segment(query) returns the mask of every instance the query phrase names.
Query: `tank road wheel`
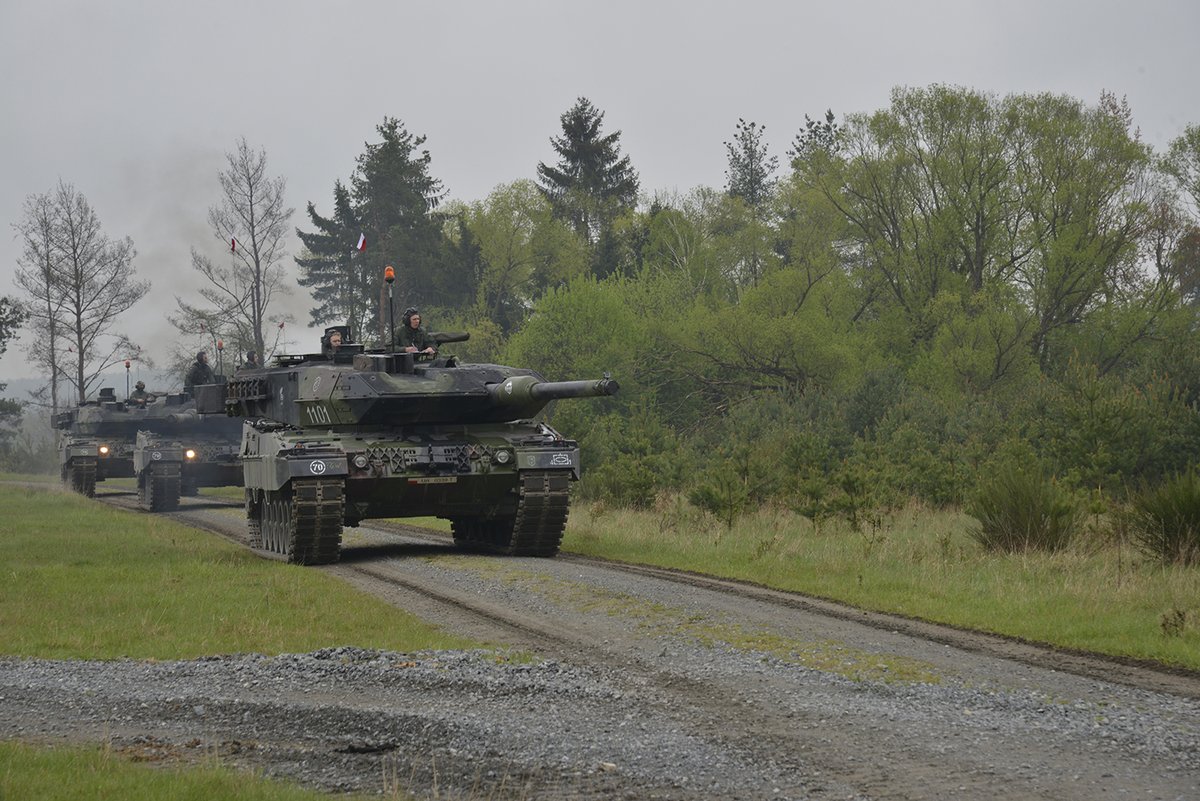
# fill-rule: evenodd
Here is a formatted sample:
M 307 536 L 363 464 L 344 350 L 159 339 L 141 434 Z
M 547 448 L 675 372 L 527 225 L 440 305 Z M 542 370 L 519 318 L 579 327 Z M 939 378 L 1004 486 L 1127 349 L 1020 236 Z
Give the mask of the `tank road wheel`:
M 248 528 L 248 543 L 251 548 L 260 550 L 264 548 L 263 535 L 263 500 L 256 496 L 256 490 L 245 488 L 245 505 Z
M 180 464 L 173 462 L 157 462 L 151 464 L 143 474 L 142 482 L 144 489 L 139 488 L 139 499 L 144 498 L 143 507 L 152 512 L 164 512 L 178 509 L 180 494 Z
M 463 550 L 477 551 L 486 549 L 489 544 L 483 534 L 485 521 L 476 517 L 464 517 L 451 519 L 451 528 L 456 546 Z
M 96 473 L 96 461 L 91 459 L 72 459 L 66 469 L 65 479 L 67 484 L 72 490 L 90 498 L 95 497 Z
M 260 505 L 262 510 L 261 531 L 262 548 L 268 552 L 285 555 L 291 539 L 291 522 L 290 518 L 291 502 L 288 490 L 266 490 Z
M 557 554 L 564 531 L 568 510 L 570 473 L 565 471 L 525 471 L 520 474 L 518 511 L 515 516 L 490 520 L 476 517 L 455 518 L 450 521 L 455 542 L 461 549 L 486 550 L 509 555 L 552 557 Z
M 262 505 L 261 537 L 265 550 L 285 556 L 290 563 L 305 565 L 335 563 L 339 557 L 344 509 L 343 484 L 340 479 L 305 479 L 293 481 L 290 490 L 267 491 Z

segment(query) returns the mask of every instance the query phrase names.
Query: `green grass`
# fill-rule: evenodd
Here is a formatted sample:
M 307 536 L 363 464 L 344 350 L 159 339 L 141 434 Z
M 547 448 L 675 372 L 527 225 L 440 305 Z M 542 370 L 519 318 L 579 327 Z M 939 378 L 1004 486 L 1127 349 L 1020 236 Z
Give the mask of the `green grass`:
M 34 474 L 12 473 L 0 472 L 0 481 L 11 482 L 21 482 L 38 483 L 55 484 L 60 482 L 59 475 L 41 474 Z
M 77 801 L 83 799 L 122 801 L 222 801 L 227 798 L 242 801 L 313 801 L 330 798 L 327 794 L 221 767 L 214 757 L 206 759 L 204 764 L 194 767 L 179 766 L 173 755 L 155 756 L 156 760 L 167 759 L 170 766 L 137 764 L 133 760 L 146 760 L 146 754 L 116 752 L 107 748 L 37 748 L 13 742 L 0 742 L 0 799 L 37 799 L 41 801 Z M 389 798 L 409 798 L 390 789 Z M 339 796 L 350 801 L 367 796 Z
M 478 647 L 475 643 L 452 637 L 387 604 L 358 591 L 321 571 L 260 559 L 244 548 L 156 515 L 118 510 L 50 486 L 42 490 L 0 485 L 0 549 L 0 648 L 5 654 L 49 658 L 188 658 L 217 653 L 287 653 L 343 645 L 406 651 L 433 648 Z
M 1056 553 L 998 554 L 985 552 L 968 534 L 974 522 L 965 515 L 911 508 L 889 516 L 859 534 L 843 523 L 827 522 L 817 529 L 808 520 L 785 511 L 765 510 L 741 519 L 732 530 L 679 500 L 653 511 L 639 512 L 579 503 L 572 510 L 563 547 L 567 551 L 624 561 L 690 570 L 833 599 L 862 607 L 1073 648 L 1200 669 L 1200 568 L 1163 567 L 1132 549 L 1095 533 Z

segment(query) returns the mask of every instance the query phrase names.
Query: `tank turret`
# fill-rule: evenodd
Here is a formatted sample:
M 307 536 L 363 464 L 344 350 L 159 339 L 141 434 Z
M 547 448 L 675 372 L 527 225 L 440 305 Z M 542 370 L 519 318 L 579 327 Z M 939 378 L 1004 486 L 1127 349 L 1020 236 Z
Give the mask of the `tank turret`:
M 224 401 L 228 413 L 245 418 L 242 449 L 251 543 L 299 563 L 324 563 L 338 558 L 342 526 L 373 518 L 433 516 L 449 519 L 458 546 L 519 555 L 552 556 L 558 551 L 567 515 L 569 482 L 579 477 L 579 446 L 536 417 L 553 400 L 612 396 L 618 383 L 608 376 L 593 380 L 549 382 L 533 370 L 492 364 L 466 364 L 445 354 L 424 362 L 418 354 L 368 349 L 345 342 L 316 354 L 276 357 L 274 366 L 241 373 L 229 381 Z M 439 344 L 466 340 L 466 334 L 434 335 Z
M 535 371 L 490 364 L 465 365 L 452 358 L 440 358 L 424 364 L 416 361 L 411 353 L 348 353 L 329 356 L 282 357 L 278 368 L 231 379 L 225 402 L 230 414 L 247 417 L 262 417 L 300 427 L 340 428 L 367 425 L 485 423 L 535 417 L 550 401 L 561 398 L 597 397 L 615 394 L 619 385 L 609 377 L 591 381 L 545 382 Z

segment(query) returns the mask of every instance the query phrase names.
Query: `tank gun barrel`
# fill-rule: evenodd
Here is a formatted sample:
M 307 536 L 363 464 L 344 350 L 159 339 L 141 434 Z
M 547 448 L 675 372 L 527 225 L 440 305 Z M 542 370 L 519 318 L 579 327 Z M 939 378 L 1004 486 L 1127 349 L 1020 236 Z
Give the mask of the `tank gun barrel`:
M 463 342 L 468 341 L 470 337 L 469 332 L 434 332 L 430 334 L 434 341 L 439 344 Z
M 567 398 L 612 396 L 619 390 L 619 383 L 607 376 L 597 380 L 586 380 L 555 382 L 539 381 L 532 376 L 514 376 L 502 382 L 489 386 L 489 393 L 494 403 L 501 406 L 512 407 L 523 411 L 527 414 L 535 413 L 552 400 Z
M 555 382 L 543 382 L 532 384 L 529 390 L 531 397 L 536 400 L 550 400 L 563 398 L 586 397 L 598 397 L 615 395 L 619 389 L 619 383 L 608 377 L 595 380 L 586 380 Z
M 165 419 L 168 423 L 182 425 L 196 422 L 199 418 L 195 409 L 188 409 L 182 411 L 176 412 L 166 415 Z

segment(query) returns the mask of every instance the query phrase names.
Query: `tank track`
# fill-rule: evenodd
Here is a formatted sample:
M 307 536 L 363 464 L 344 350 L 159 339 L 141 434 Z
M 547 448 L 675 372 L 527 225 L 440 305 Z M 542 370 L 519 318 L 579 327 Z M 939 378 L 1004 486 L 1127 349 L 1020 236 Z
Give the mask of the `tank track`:
M 263 514 L 263 500 L 257 496 L 257 491 L 250 488 L 245 488 L 245 505 L 248 528 L 248 546 L 258 551 L 264 549 L 262 532 Z
M 152 463 L 144 472 L 138 488 L 139 505 L 152 512 L 172 511 L 178 509 L 180 496 L 180 466 L 178 462 Z
M 73 490 L 86 497 L 93 498 L 95 494 L 97 465 L 95 459 L 72 459 L 66 469 L 65 478 L 67 485 Z
M 461 548 L 488 550 L 508 555 L 546 557 L 552 557 L 558 554 L 569 510 L 570 471 L 523 471 L 520 475 L 518 508 L 515 516 L 493 520 L 478 518 L 456 518 L 452 520 L 452 531 L 456 542 Z
M 265 491 L 261 506 L 259 538 L 263 550 L 286 557 L 289 563 L 305 565 L 330 564 L 339 559 L 344 508 L 344 488 L 342 479 L 294 479 L 290 487 L 277 491 Z M 248 502 L 248 517 L 252 514 Z M 252 525 L 251 540 L 255 536 Z

